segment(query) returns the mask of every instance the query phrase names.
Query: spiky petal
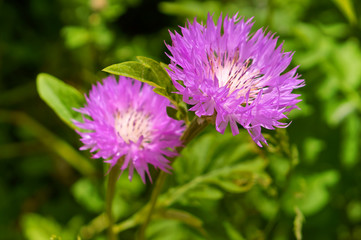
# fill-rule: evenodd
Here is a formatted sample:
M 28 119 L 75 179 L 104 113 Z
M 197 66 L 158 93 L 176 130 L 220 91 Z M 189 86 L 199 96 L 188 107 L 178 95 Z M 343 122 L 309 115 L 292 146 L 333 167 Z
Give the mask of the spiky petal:
M 252 22 L 243 18 L 238 18 L 237 14 L 232 17 L 219 18 L 216 25 L 213 21 L 212 16 L 208 15 L 207 23 L 204 25 L 194 20 L 193 24 L 188 22 L 187 26 L 181 29 L 181 34 L 170 32 L 172 44 L 167 46 L 171 54 L 168 55 L 171 61 L 168 72 L 179 94 L 183 95 L 183 100 L 188 104 L 193 105 L 191 109 L 198 117 L 215 115 L 215 124 L 217 131 L 223 133 L 229 124 L 234 135 L 239 133 L 237 123 L 247 129 L 253 140 L 261 147 L 263 143 L 267 144 L 266 140 L 261 133 L 261 127 L 271 129 L 288 126 L 288 124 L 282 121 L 292 109 L 297 108 L 296 104 L 301 101 L 297 94 L 291 93 L 295 89 L 304 86 L 304 82 L 296 72 L 297 67 L 289 71 L 285 72 L 291 61 L 293 52 L 284 52 L 281 44 L 277 46 L 277 37 L 273 34 L 260 29 L 251 35 Z
M 179 138 L 183 130 L 183 123 L 167 117 L 166 108 L 170 103 L 167 99 L 153 92 L 150 86 L 125 77 L 120 77 L 118 82 L 113 75 L 103 80 L 103 84 L 99 83 L 93 86 L 86 100 L 87 103 L 85 107 L 77 110 L 83 114 L 83 122 L 74 122 L 76 126 L 87 131 L 77 131 L 81 137 L 81 140 L 84 145 L 80 150 L 85 150 L 89 149 L 93 154 L 93 158 L 102 158 L 113 167 L 122 158 L 121 170 L 129 169 L 129 179 L 131 180 L 133 175 L 134 169 L 139 173 L 144 184 L 146 180 L 145 172 L 151 181 L 148 165 L 150 164 L 164 171 L 170 170 L 169 162 L 166 157 L 173 157 L 177 155 L 172 149 L 181 145 Z

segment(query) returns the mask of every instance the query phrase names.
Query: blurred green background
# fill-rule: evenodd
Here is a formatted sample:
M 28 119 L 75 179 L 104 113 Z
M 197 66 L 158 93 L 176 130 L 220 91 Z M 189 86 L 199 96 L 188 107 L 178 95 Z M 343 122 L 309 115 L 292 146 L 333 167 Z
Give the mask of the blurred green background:
M 90 160 L 89 153 L 78 151 L 80 144 L 78 135 L 65 125 L 37 94 L 35 80 L 38 73 L 47 72 L 86 93 L 92 84 L 107 75 L 100 70 L 109 65 L 145 56 L 168 63 L 164 41 L 170 43 L 169 30 L 176 30 L 189 19 L 205 20 L 209 11 L 218 17 L 220 13 L 232 15 L 237 12 L 248 18 L 254 16 L 255 29 L 264 26 L 278 35 L 286 51 L 296 51 L 292 65 L 300 65 L 299 71 L 306 81 L 306 86 L 296 92 L 302 94 L 301 111 L 293 111 L 290 116 L 293 122 L 287 129 L 267 132 L 270 146 L 262 149 L 255 146 L 244 131 L 235 138 L 228 133 L 221 135 L 210 126 L 178 159 L 162 196 L 170 212 L 159 213 L 148 229 L 148 239 L 301 239 L 301 232 L 304 239 L 361 239 L 361 142 L 361 29 L 360 25 L 361 1 L 343 0 L 255 0 L 190 1 L 186 0 L 167 1 L 139 0 L 24 0 L 10 1 L 0 0 L 0 235 L 0 239 L 76 239 L 80 231 L 82 239 L 106 239 L 100 224 L 93 221 L 104 209 L 104 175 L 107 170 L 101 160 Z M 118 190 L 114 206 L 118 222 L 124 221 L 148 201 L 152 185 L 143 185 L 137 177 L 130 183 L 124 173 L 118 182 Z M 126 226 L 119 234 L 119 239 L 132 239 L 138 228 Z M 91 163 L 91 170 L 83 170 L 81 162 Z

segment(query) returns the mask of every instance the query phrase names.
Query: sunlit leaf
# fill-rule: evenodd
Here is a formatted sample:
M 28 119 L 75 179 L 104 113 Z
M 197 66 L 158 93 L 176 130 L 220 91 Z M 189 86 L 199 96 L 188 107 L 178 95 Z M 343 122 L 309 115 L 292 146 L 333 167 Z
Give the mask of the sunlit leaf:
M 65 227 L 63 227 L 57 222 L 53 219 L 36 214 L 32 213 L 28 213 L 30 214 L 25 214 L 22 218 L 21 223 L 23 231 L 25 235 L 27 240 L 47 240 L 52 239 L 56 240 L 75 239 L 78 233 L 80 227 L 83 223 L 82 219 L 77 216 L 74 217 L 67 223 Z
M 40 96 L 55 112 L 62 120 L 72 128 L 76 128 L 72 121 L 73 119 L 77 120 L 81 120 L 81 114 L 73 110 L 73 108 L 79 108 L 83 106 L 85 102 L 85 99 L 83 95 L 73 87 L 50 75 L 45 73 L 42 73 L 37 76 L 37 89 Z
M 166 65 L 149 58 L 139 56 L 137 58 L 139 62 L 134 61 L 130 61 L 112 65 L 102 70 L 111 74 L 119 75 L 132 78 L 142 82 L 144 82 L 154 87 L 154 92 L 165 97 L 167 97 L 176 108 L 177 112 L 177 119 L 182 119 L 188 121 L 187 114 L 187 108 L 185 104 L 181 101 L 181 96 L 175 93 L 177 91 L 172 82 L 171 79 L 165 69 Z
M 334 0 L 334 1 L 339 8 L 347 18 L 351 24 L 357 24 L 357 16 L 354 9 L 353 5 L 352 0 Z
M 359 155 L 360 151 L 359 152 L 360 146 L 360 128 L 361 130 L 360 122 L 360 118 L 356 115 L 358 114 L 351 114 L 346 120 L 344 125 L 343 126 L 343 137 L 341 145 L 342 146 L 341 151 L 341 160 L 343 164 L 344 165 L 348 167 L 352 167 L 360 161 Z
M 43 217 L 37 214 L 26 214 L 22 219 L 22 225 L 26 238 L 30 240 L 49 240 L 51 236 L 60 236 L 61 234 L 62 229 L 60 225 L 55 221 L 54 220 Z

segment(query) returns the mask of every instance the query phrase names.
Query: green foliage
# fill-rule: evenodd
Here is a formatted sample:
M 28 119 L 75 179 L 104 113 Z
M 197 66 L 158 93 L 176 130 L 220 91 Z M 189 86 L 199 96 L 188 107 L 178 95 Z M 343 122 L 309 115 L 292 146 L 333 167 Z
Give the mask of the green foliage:
M 296 176 L 290 181 L 290 186 L 284 196 L 282 206 L 285 210 L 291 214 L 294 210 L 295 207 L 299 207 L 303 214 L 307 216 L 314 214 L 320 211 L 330 200 L 330 194 L 327 188 L 335 185 L 339 180 L 339 174 L 333 170 L 322 172 L 309 176 Z
M 199 213 L 184 211 L 192 207 L 204 207 L 207 203 L 217 204 L 224 200 L 229 194 L 241 194 L 249 191 L 256 186 L 263 188 L 267 188 L 271 182 L 269 177 L 265 170 L 267 164 L 265 160 L 260 158 L 252 151 L 253 143 L 247 141 L 246 135 L 236 136 L 232 136 L 229 131 L 227 134 L 218 136 L 211 133 L 205 134 L 193 141 L 182 153 L 182 157 L 175 162 L 173 176 L 170 182 L 169 190 L 162 194 L 159 198 L 155 212 L 155 218 L 163 218 L 177 220 L 196 230 L 198 237 L 207 235 L 212 231 L 213 227 L 204 228 L 202 220 L 207 222 L 213 225 L 218 223 L 203 217 L 198 217 Z M 172 236 L 177 233 L 184 239 L 195 238 L 192 232 L 185 230 L 185 226 L 178 223 L 169 227 L 173 229 L 170 236 L 166 231 L 161 239 Z M 143 208 L 129 219 L 122 222 L 118 225 L 119 228 L 131 223 L 136 225 L 141 223 L 141 216 L 145 214 Z M 239 232 L 226 224 L 223 231 L 227 231 L 231 235 L 241 236 Z M 152 224 L 147 234 L 152 236 Z M 122 228 L 120 231 L 126 230 L 126 228 Z M 219 209 L 215 211 L 223 211 Z
M 335 3 L 347 18 L 351 24 L 357 24 L 358 21 L 357 16 L 354 9 L 352 0 L 334 0 Z
M 301 240 L 302 238 L 302 226 L 305 219 L 302 213 L 298 207 L 295 207 L 296 216 L 294 220 L 294 232 L 297 240 Z
M 78 180 L 72 187 L 72 192 L 77 202 L 91 212 L 99 213 L 103 211 L 104 209 L 104 200 L 101 196 L 97 188 L 96 189 L 96 184 L 92 180 L 85 178 Z M 91 196 L 91 198 L 88 197 Z
M 27 238 L 31 240 L 48 240 L 52 234 L 60 235 L 61 231 L 61 227 L 58 223 L 53 220 L 45 218 L 41 216 L 34 214 L 27 214 L 23 219 L 23 225 Z
M 73 120 L 81 120 L 81 114 L 75 111 L 74 108 L 79 108 L 84 106 L 85 100 L 84 96 L 74 88 L 68 85 L 56 78 L 48 74 L 42 73 L 37 76 L 37 89 L 40 96 L 55 112 L 62 120 L 72 128 L 76 128 L 72 121 Z
M 232 225 L 228 222 L 224 222 L 223 224 L 229 239 L 236 240 L 245 240 L 245 239 Z
M 199 240 L 204 239 L 204 238 L 195 233 L 177 221 L 173 220 L 157 220 L 159 221 L 154 221 L 150 227 L 150 231 L 147 232 L 147 239 L 156 240 L 160 240 L 173 239 L 177 240 L 188 239 L 192 239 Z
M 360 239 L 361 208 L 360 183 L 361 129 L 361 57 L 360 2 L 349 0 L 319 1 L 304 0 L 214 1 L 192 1 L 186 0 L 164 1 L 125 0 L 53 1 L 26 1 L 21 6 L 14 1 L 1 1 L 0 18 L 4 23 L 0 39 L 2 66 L 0 74 L 0 159 L 2 163 L 0 183 L 0 239 L 82 239 L 106 240 L 106 221 L 103 214 L 106 173 L 95 176 L 104 168 L 101 160 L 92 160 L 98 171 L 90 164 L 90 154 L 76 150 L 80 145 L 75 133 L 57 121 L 57 115 L 71 128 L 75 128 L 70 119 L 81 120 L 81 115 L 71 109 L 83 106 L 84 98 L 76 89 L 47 74 L 40 74 L 35 85 L 33 77 L 41 71 L 64 77 L 68 83 L 85 89 L 105 76 L 99 69 L 117 62 L 124 62 L 121 71 L 155 86 L 156 92 L 169 98 L 175 107 L 167 109 L 168 115 L 176 119 L 187 119 L 187 108 L 174 88 L 165 70 L 166 65 L 150 59 L 155 59 L 168 63 L 164 41 L 171 43 L 166 29 L 181 31 L 177 26 L 184 26 L 187 18 L 192 22 L 195 17 L 204 22 L 209 11 L 216 19 L 220 13 L 232 15 L 237 12 L 247 18 L 254 16 L 254 28 L 265 27 L 277 35 L 287 51 L 295 51 L 291 67 L 300 65 L 299 70 L 306 82 L 306 86 L 296 92 L 302 94 L 301 111 L 292 111 L 289 117 L 293 122 L 287 129 L 287 134 L 267 130 L 269 146 L 258 149 L 243 130 L 239 136 L 221 135 L 209 127 L 209 131 L 193 141 L 174 163 L 158 202 L 146 234 L 149 239 L 268 239 L 272 240 L 301 239 L 339 240 Z M 144 185 L 136 175 L 130 183 L 125 172 L 118 179 L 113 207 L 119 239 L 133 239 L 144 219 L 145 211 L 153 185 Z M 42 106 L 38 94 L 55 112 Z M 150 58 L 139 58 L 137 62 L 134 56 L 146 56 Z M 151 172 L 155 179 L 156 173 L 152 168 Z
M 182 119 L 188 121 L 187 113 L 187 109 L 185 103 L 181 101 L 180 95 L 173 93 L 177 91 L 173 84 L 171 79 L 165 69 L 167 65 L 158 62 L 149 58 L 138 56 L 137 58 L 139 62 L 134 61 L 130 61 L 112 65 L 105 68 L 103 71 L 113 74 L 132 78 L 148 84 L 154 87 L 154 92 L 165 97 L 169 99 L 174 106 L 176 107 L 177 111 L 175 112 L 171 112 L 167 111 L 171 117 L 175 118 L 179 120 Z
M 78 232 L 79 227 L 84 223 L 80 217 L 73 217 L 68 223 L 66 227 L 62 227 L 59 223 L 52 219 L 44 217 L 40 215 L 30 213 L 23 216 L 22 221 L 22 225 L 26 238 L 30 240 L 47 240 L 52 239 L 56 240 L 65 239 L 76 239 Z

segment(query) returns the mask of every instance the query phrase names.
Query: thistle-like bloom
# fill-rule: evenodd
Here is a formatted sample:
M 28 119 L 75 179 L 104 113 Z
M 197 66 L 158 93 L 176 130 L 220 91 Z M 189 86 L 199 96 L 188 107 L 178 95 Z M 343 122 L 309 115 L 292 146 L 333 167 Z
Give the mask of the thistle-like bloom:
M 122 161 L 121 170 L 129 169 L 129 179 L 132 179 L 134 169 L 138 172 L 145 184 L 145 172 L 151 181 L 148 164 L 167 172 L 170 167 L 169 162 L 166 157 L 173 157 L 177 155 L 173 148 L 181 145 L 179 138 L 184 128 L 182 122 L 174 120 L 167 116 L 166 107 L 170 105 L 169 100 L 153 92 L 151 86 L 142 83 L 125 77 L 120 77 L 118 82 L 113 75 L 103 80 L 103 85 L 99 83 L 93 86 L 86 100 L 87 103 L 85 107 L 77 110 L 83 114 L 83 123 L 74 121 L 76 126 L 87 131 L 78 131 L 81 137 L 81 140 L 84 145 L 79 149 L 84 150 L 89 149 L 93 154 L 93 158 L 102 158 L 113 167 L 121 160 Z
M 171 54 L 168 55 L 171 61 L 169 73 L 175 86 L 187 104 L 193 105 L 191 109 L 198 116 L 214 116 L 217 131 L 223 133 L 229 122 L 233 135 L 239 134 L 237 123 L 247 129 L 252 138 L 260 147 L 262 142 L 267 144 L 266 140 L 261 133 L 261 127 L 272 130 L 276 127 L 288 127 L 287 123 L 281 122 L 293 108 L 297 108 L 296 103 L 300 102 L 298 95 L 292 93 L 293 89 L 304 86 L 304 82 L 296 72 L 297 67 L 287 72 L 283 72 L 289 65 L 293 56 L 293 52 L 284 52 L 281 44 L 277 46 L 277 37 L 270 32 L 266 33 L 262 28 L 251 34 L 252 19 L 246 20 L 237 18 L 237 14 L 231 18 L 227 17 L 223 20 L 221 15 L 216 26 L 209 14 L 206 25 L 200 24 L 195 19 L 192 25 L 189 21 L 185 28 L 181 28 L 181 33 L 171 33 L 172 44 L 167 46 Z

